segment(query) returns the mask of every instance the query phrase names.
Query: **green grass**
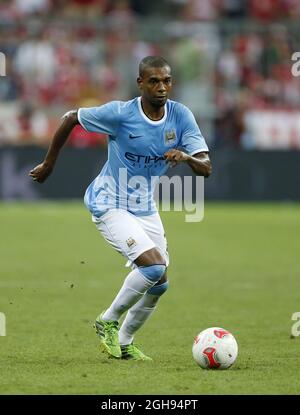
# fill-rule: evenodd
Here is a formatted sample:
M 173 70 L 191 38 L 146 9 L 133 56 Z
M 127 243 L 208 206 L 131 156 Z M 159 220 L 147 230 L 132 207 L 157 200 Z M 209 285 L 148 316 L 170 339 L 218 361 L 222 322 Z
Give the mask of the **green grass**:
M 205 221 L 198 223 L 185 223 L 183 213 L 173 212 L 162 214 L 169 243 L 171 262 L 169 269 L 170 287 L 152 318 L 137 335 L 135 340 L 143 346 L 143 351 L 155 359 L 155 363 L 119 361 L 108 359 L 98 351 L 98 342 L 92 326 L 95 316 L 111 302 L 127 273 L 124 259 L 105 243 L 90 220 L 89 214 L 81 203 L 41 204 L 0 204 L 1 243 L 0 311 L 5 313 L 7 321 L 7 337 L 0 337 L 0 393 L 5 394 L 266 394 L 299 394 L 300 338 L 291 339 L 292 314 L 300 309 L 299 248 L 300 206 L 285 204 L 206 204 Z M 204 371 L 192 361 L 191 349 L 194 337 L 199 331 L 211 326 L 221 326 L 233 332 L 239 344 L 239 355 L 236 364 L 228 371 Z

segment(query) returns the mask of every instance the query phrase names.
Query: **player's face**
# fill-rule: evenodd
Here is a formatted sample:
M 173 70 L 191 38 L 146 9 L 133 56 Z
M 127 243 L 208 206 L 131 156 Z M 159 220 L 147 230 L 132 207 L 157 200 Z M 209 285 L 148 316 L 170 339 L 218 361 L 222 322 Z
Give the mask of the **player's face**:
M 160 68 L 150 67 L 145 70 L 142 76 L 137 79 L 138 85 L 142 93 L 142 97 L 154 106 L 156 107 L 160 107 L 164 106 L 167 100 L 172 88 L 172 84 L 171 71 L 169 66 L 165 66 Z

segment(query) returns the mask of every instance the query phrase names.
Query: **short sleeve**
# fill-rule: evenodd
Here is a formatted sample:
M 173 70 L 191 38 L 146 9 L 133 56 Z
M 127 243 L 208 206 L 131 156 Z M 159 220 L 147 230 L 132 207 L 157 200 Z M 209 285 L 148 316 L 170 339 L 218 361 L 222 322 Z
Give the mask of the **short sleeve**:
M 104 133 L 110 135 L 115 136 L 117 133 L 120 121 L 121 114 L 120 109 L 120 101 L 113 101 L 108 103 L 101 106 L 96 107 L 84 108 L 79 108 L 77 114 L 79 122 L 84 129 L 90 132 Z
M 181 143 L 181 147 L 185 152 L 191 156 L 199 152 L 208 152 L 209 150 L 204 138 L 191 111 L 187 107 L 183 107 L 182 118 L 183 116 L 182 125 L 183 127 L 182 132 Z

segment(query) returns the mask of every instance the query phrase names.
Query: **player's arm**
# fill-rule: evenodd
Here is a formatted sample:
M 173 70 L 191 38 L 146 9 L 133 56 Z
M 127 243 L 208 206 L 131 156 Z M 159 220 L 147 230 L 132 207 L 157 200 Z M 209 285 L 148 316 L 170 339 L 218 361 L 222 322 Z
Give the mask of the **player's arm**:
M 33 180 L 41 183 L 44 182 L 51 173 L 54 167 L 57 158 L 61 149 L 67 140 L 70 133 L 75 126 L 79 123 L 77 115 L 77 110 L 73 110 L 66 113 L 63 117 L 63 122 L 57 130 L 50 145 L 47 153 L 43 162 L 30 171 L 29 175 Z
M 191 167 L 195 174 L 202 176 L 207 177 L 211 174 L 212 170 L 212 166 L 207 152 L 200 152 L 192 156 L 189 155 L 180 150 L 172 149 L 164 154 L 166 160 L 170 162 L 172 168 L 180 162 L 185 162 Z

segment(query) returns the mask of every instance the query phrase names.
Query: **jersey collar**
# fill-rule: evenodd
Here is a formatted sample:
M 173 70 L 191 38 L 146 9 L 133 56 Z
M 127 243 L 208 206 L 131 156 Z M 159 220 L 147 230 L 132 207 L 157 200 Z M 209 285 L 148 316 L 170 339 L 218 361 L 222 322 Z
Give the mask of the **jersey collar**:
M 164 108 L 164 115 L 162 119 L 156 121 L 149 118 L 147 116 L 144 112 L 142 106 L 141 101 L 141 97 L 139 97 L 137 98 L 138 102 L 138 106 L 140 113 L 144 119 L 146 121 L 150 124 L 153 125 L 157 125 L 161 124 L 166 120 L 167 116 L 167 106 L 165 103 Z

